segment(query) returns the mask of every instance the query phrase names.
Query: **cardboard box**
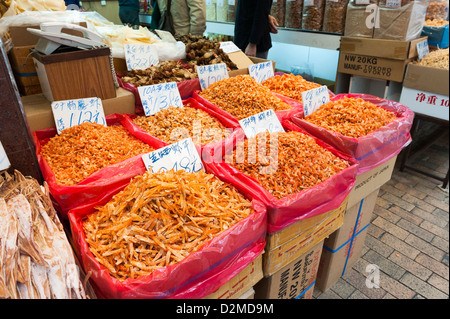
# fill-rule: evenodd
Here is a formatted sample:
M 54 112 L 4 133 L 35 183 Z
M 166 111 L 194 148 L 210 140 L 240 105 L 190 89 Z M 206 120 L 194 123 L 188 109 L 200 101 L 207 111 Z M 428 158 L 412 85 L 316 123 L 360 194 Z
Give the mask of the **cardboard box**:
M 427 92 L 434 93 L 446 96 L 449 96 L 449 70 L 441 69 L 430 67 L 418 65 L 410 63 L 407 67 L 405 78 L 403 82 L 403 86 L 409 88 Z
M 342 37 L 340 51 L 338 66 L 338 72 L 343 73 L 363 76 L 399 82 L 403 81 L 407 64 L 411 61 L 411 59 L 417 56 L 417 43 L 424 40 L 425 38 L 416 39 L 411 41 L 403 41 L 350 37 Z
M 396 163 L 397 155 L 386 162 L 376 167 L 371 170 L 357 176 L 356 177 L 355 183 L 353 188 L 349 195 L 348 202 L 348 207 L 351 207 L 360 202 L 364 198 L 390 180 Z
M 51 102 L 47 100 L 43 94 L 36 94 L 38 95 L 24 96 L 21 98 L 23 106 L 31 132 L 43 129 L 56 127 L 51 107 Z M 103 108 L 106 115 L 116 113 L 124 114 L 122 113 L 135 114 L 135 99 L 133 94 L 119 87 L 116 91 L 116 97 L 111 99 L 102 100 Z
M 251 57 L 246 55 L 241 51 L 237 51 L 239 52 L 235 52 L 228 54 L 231 60 L 238 66 L 238 70 L 228 71 L 229 77 L 233 77 L 238 75 L 242 75 L 249 74 L 248 67 L 250 65 L 270 61 L 270 60 L 255 57 Z M 275 71 L 275 61 L 271 61 L 272 62 L 274 73 Z
M 304 253 L 272 275 L 263 279 L 255 285 L 255 299 L 312 299 L 313 292 L 323 245 L 323 241 L 320 241 Z
M 252 291 L 252 287 L 263 278 L 262 265 L 262 255 L 260 255 L 246 267 L 234 277 L 223 285 L 216 291 L 208 296 L 204 297 L 204 299 L 242 299 L 251 299 L 251 294 L 249 294 L 249 290 Z
M 325 292 L 336 283 L 340 277 L 344 275 L 346 270 L 351 268 L 360 257 L 365 241 L 367 229 L 370 224 L 377 197 L 379 192 L 378 188 L 353 206 L 347 208 L 343 225 L 326 239 L 325 239 L 316 282 L 316 287 Z
M 238 299 L 254 299 L 255 292 L 253 288 L 253 287 L 251 288 L 241 295 Z
M 264 276 L 268 276 L 272 275 L 296 259 L 303 254 L 313 246 L 327 237 L 343 224 L 345 210 L 347 206 L 347 198 L 338 208 L 329 212 L 310 218 L 308 218 L 298 221 L 278 232 L 268 235 L 266 239 L 266 250 L 263 255 L 263 268 Z

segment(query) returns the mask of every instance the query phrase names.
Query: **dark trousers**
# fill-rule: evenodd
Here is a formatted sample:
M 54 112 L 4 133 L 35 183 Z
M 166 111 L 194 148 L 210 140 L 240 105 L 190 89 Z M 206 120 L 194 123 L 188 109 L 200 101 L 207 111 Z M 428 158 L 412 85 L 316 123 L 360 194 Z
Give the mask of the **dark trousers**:
M 131 8 L 133 7 L 120 6 L 119 9 L 119 17 L 122 23 L 125 24 L 130 24 L 131 26 L 140 25 L 139 16 L 139 9 Z

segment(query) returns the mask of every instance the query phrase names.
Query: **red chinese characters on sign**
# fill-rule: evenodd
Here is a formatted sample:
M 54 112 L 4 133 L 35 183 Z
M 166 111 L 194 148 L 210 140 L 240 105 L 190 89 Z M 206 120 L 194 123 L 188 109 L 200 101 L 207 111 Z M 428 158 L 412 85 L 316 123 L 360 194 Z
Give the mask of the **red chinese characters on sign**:
M 428 94 L 428 95 L 422 92 L 418 92 L 416 97 L 416 101 L 422 103 L 430 105 L 432 105 L 444 107 L 449 107 L 449 99 L 442 98 L 438 98 L 437 96 L 432 94 Z

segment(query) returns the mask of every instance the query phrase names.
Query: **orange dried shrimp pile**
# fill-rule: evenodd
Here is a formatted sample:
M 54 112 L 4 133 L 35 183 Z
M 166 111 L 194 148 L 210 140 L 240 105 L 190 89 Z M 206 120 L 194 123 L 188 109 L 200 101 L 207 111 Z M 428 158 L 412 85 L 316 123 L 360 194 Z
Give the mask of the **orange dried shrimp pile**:
M 50 139 L 46 144 L 42 146 L 41 154 L 47 161 L 55 176 L 57 183 L 63 185 L 73 185 L 78 183 L 93 173 L 107 166 L 135 156 L 153 151 L 153 148 L 134 137 L 122 125 L 114 125 L 106 127 L 96 123 L 85 122 L 85 123 L 63 130 L 60 134 Z
M 293 99 L 297 100 L 301 102 L 302 100 L 302 94 L 300 93 L 322 86 L 316 83 L 307 81 L 303 77 L 299 75 L 289 74 L 284 74 L 282 75 L 276 75 L 268 79 L 261 83 L 264 86 L 270 89 L 270 91 L 274 92 Z
M 305 117 L 305 121 L 312 123 L 327 130 L 339 133 L 345 136 L 356 138 L 364 136 L 388 124 L 397 118 L 395 114 L 361 98 L 346 98 L 330 102 L 323 105 L 309 116 Z
M 99 263 L 106 267 L 111 275 L 121 281 L 149 274 L 156 269 L 180 262 L 204 243 L 216 236 L 253 212 L 252 203 L 246 199 L 235 189 L 224 183 L 214 176 L 203 171 L 191 173 L 182 170 L 159 173 L 145 172 L 145 174 L 135 177 L 125 189 L 117 194 L 104 206 L 100 207 L 83 221 L 83 225 L 89 247 Z
M 291 106 L 284 102 L 279 98 L 272 94 L 269 89 L 257 82 L 249 75 L 240 75 L 235 77 L 230 78 L 215 82 L 206 89 L 199 93 L 200 95 L 218 107 L 224 110 L 240 120 L 269 109 L 276 111 L 291 109 Z
M 346 168 L 350 166 L 348 162 L 338 157 L 329 151 L 317 144 L 313 138 L 302 133 L 293 131 L 282 133 L 260 133 L 256 137 L 248 139 L 238 144 L 233 154 L 233 166 L 240 171 L 258 180 L 262 186 L 278 199 L 304 190 L 322 182 Z
M 189 104 L 183 107 L 171 107 L 161 110 L 154 115 L 150 116 L 139 116 L 133 120 L 134 123 L 153 136 L 168 143 L 173 143 L 185 138 L 191 137 L 195 145 L 205 144 L 218 141 L 228 136 L 232 130 L 227 130 L 218 120 L 206 112 L 202 110 L 190 107 Z

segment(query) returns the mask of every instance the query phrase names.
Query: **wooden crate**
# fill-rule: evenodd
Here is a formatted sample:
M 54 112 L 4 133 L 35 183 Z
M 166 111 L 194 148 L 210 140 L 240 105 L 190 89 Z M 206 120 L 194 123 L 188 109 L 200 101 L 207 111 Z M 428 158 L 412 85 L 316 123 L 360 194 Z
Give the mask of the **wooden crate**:
M 116 97 L 116 92 L 111 69 L 110 52 L 110 48 L 99 48 L 101 49 L 81 50 L 45 55 L 33 50 L 32 55 L 39 78 L 43 93 L 48 100 L 53 101 L 84 98 L 97 97 L 103 100 Z

